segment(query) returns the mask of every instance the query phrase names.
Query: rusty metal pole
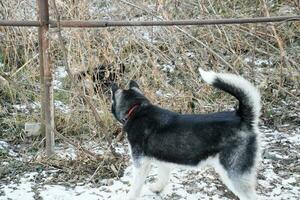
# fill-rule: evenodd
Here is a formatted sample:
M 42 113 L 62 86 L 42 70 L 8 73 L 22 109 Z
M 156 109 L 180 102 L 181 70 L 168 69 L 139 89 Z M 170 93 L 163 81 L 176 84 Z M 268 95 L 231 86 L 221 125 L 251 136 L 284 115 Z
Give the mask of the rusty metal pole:
M 110 21 L 104 20 L 98 21 L 88 21 L 66 20 L 60 20 L 60 27 L 62 28 L 66 27 L 71 28 L 90 28 L 105 27 L 128 26 L 180 26 L 195 25 L 199 26 L 214 25 L 231 25 L 238 24 L 261 23 L 268 23 L 296 21 L 300 21 L 300 15 L 293 16 L 283 16 L 263 17 L 241 18 L 234 18 L 212 19 L 185 20 L 179 20 L 157 21 Z M 39 27 L 41 22 L 37 21 L 29 21 L 7 20 L 0 20 L 0 26 L 18 26 L 25 27 L 32 26 Z M 58 21 L 50 21 L 50 27 L 58 27 Z
M 54 152 L 54 116 L 53 93 L 53 70 L 50 62 L 48 33 L 49 29 L 49 9 L 48 0 L 37 0 L 38 4 L 39 16 L 40 25 L 39 30 L 39 36 L 40 68 L 42 95 L 41 102 L 42 100 L 42 124 L 44 124 L 46 140 L 46 154 L 49 158 Z
M 44 61 L 43 56 L 42 39 L 43 31 L 41 25 L 38 29 L 39 43 L 39 54 L 40 72 L 40 93 L 41 111 L 41 126 L 40 131 L 42 136 L 45 137 L 46 130 L 45 121 L 45 106 L 44 89 L 44 67 L 43 63 Z M 38 0 L 37 2 L 39 2 Z

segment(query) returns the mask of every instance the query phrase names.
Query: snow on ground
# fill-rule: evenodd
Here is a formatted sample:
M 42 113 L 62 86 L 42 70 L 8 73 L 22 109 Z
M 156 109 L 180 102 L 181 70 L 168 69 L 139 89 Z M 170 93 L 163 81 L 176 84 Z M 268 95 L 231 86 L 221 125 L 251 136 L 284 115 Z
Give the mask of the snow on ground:
M 247 57 L 243 60 L 247 63 L 252 63 L 252 62 L 257 66 L 263 66 L 261 65 L 269 66 L 273 64 L 271 60 L 269 59 L 253 58 Z
M 9 146 L 9 144 L 8 143 L 4 141 L 0 141 L 0 151 L 7 151 L 8 155 L 12 156 L 13 157 L 17 156 L 17 154 L 12 150 L 8 148 Z
M 262 142 L 263 158 L 259 171 L 257 192 L 261 200 L 269 199 L 276 200 L 286 199 L 293 200 L 299 199 L 300 193 L 300 174 L 299 168 L 296 174 L 291 171 L 291 167 L 299 167 L 299 161 L 295 160 L 299 154 L 300 144 L 299 127 L 288 133 L 284 133 L 272 130 L 262 127 Z M 0 179 L 0 200 L 29 200 L 33 199 L 56 200 L 78 200 L 87 199 L 91 200 L 104 199 L 119 200 L 125 198 L 130 186 L 131 172 L 132 167 L 130 165 L 125 171 L 123 177 L 119 178 L 102 180 L 99 187 L 95 187 L 90 184 L 79 183 L 74 187 L 67 187 L 63 185 L 38 185 L 35 180 L 38 174 L 34 172 L 25 174 L 18 183 L 11 183 L 7 185 L 2 184 Z M 173 169 L 170 182 L 164 191 L 158 195 L 153 193 L 148 189 L 150 183 L 155 181 L 156 168 L 154 167 L 151 171 L 141 195 L 140 200 L 179 200 L 184 199 L 188 200 L 213 199 L 236 199 L 219 180 L 217 174 L 211 169 Z M 74 158 L 76 152 L 72 151 L 72 147 L 68 147 L 68 151 L 64 151 L 62 155 L 68 158 Z M 0 142 L 2 150 L 8 146 L 5 142 Z M 121 152 L 129 152 L 125 149 L 117 149 Z M 65 148 L 57 148 L 58 151 Z M 47 178 L 52 179 L 51 175 Z M 67 155 L 69 151 L 70 156 Z
M 61 66 L 57 67 L 56 67 L 54 74 L 56 75 L 54 76 L 55 78 L 53 82 L 54 86 L 54 89 L 58 89 L 62 88 L 62 81 L 60 81 L 68 75 L 66 69 L 65 71 L 65 67 Z

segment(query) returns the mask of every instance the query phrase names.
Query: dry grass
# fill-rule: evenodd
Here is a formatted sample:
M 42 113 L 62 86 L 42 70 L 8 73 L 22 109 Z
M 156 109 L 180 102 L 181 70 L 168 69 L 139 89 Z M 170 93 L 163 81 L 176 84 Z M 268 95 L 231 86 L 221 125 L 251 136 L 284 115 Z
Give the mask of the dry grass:
M 64 29 L 62 33 L 65 45 L 68 51 L 68 63 L 72 71 L 76 72 L 95 67 L 100 64 L 111 64 L 117 67 L 122 62 L 126 68 L 125 75 L 120 78 L 119 85 L 126 87 L 130 79 L 136 79 L 152 102 L 173 110 L 185 113 L 195 113 L 216 111 L 228 109 L 234 105 L 234 99 L 203 84 L 199 79 L 197 70 L 199 66 L 221 72 L 226 71 L 240 74 L 255 83 L 261 90 L 263 99 L 263 112 L 262 119 L 266 124 L 275 125 L 286 123 L 291 124 L 299 124 L 299 96 L 300 32 L 300 22 L 288 22 L 277 24 L 253 24 L 245 25 L 169 27 L 144 27 L 85 29 Z M 259 16 L 276 15 L 291 15 L 300 14 L 299 5 L 294 1 L 279 1 L 275 4 L 270 1 L 232 1 L 202 0 L 174 1 L 168 0 L 146 1 L 133 0 L 129 2 L 124 0 L 101 1 L 89 0 L 56 0 L 62 19 L 87 20 L 107 19 L 116 20 L 139 20 L 186 19 Z M 36 108 L 29 109 L 27 113 L 16 110 L 12 105 L 17 104 L 32 106 L 32 102 L 39 102 L 39 90 L 38 41 L 36 28 L 6 28 L 0 27 L 0 75 L 8 78 L 9 88 L 0 90 L 0 116 L 4 116 L 0 121 L 0 138 L 19 138 L 24 122 L 29 121 L 39 121 L 40 115 L 40 110 Z M 64 112 L 56 108 L 56 125 L 58 130 L 65 135 L 76 140 L 95 140 L 102 144 L 103 137 L 115 138 L 121 130 L 110 113 L 109 95 L 105 92 L 92 96 L 90 90 L 89 94 L 98 110 L 103 126 L 97 126 L 93 114 L 78 95 L 80 87 L 70 84 L 69 78 L 63 78 L 61 87 L 55 89 L 55 101 L 59 100 L 69 107 L 69 112 Z M 35 19 L 35 1 L 14 0 L 0 3 L 0 19 Z M 51 30 L 49 35 L 51 43 L 51 57 L 54 70 L 63 65 L 62 51 L 60 47 L 56 28 Z M 54 13 L 52 5 L 50 11 L 55 20 Z

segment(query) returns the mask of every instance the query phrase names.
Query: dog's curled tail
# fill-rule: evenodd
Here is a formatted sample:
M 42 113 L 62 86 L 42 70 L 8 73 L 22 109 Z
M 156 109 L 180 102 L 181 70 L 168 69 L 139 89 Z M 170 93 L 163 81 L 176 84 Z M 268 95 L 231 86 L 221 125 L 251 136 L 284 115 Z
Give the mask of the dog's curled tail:
M 232 74 L 222 73 L 216 73 L 212 71 L 205 71 L 200 68 L 199 67 L 199 71 L 204 81 L 213 86 L 229 93 L 235 97 L 239 100 L 239 107 L 237 113 L 241 118 L 242 122 L 249 127 L 253 128 L 257 126 L 260 114 L 261 107 L 260 100 L 260 94 L 258 90 L 255 86 L 245 79 L 243 77 Z

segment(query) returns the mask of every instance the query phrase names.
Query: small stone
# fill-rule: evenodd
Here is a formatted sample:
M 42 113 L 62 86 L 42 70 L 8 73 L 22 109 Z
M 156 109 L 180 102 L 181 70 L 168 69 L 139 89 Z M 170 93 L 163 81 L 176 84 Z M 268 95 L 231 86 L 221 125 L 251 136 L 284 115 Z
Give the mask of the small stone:
M 27 137 L 34 136 L 39 136 L 41 133 L 40 128 L 41 130 L 41 123 L 25 123 L 25 132 Z

